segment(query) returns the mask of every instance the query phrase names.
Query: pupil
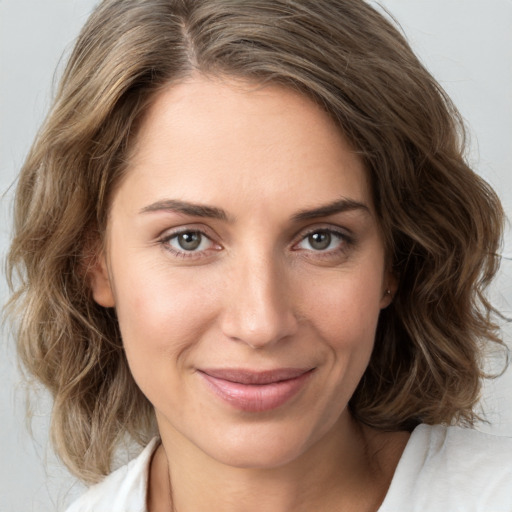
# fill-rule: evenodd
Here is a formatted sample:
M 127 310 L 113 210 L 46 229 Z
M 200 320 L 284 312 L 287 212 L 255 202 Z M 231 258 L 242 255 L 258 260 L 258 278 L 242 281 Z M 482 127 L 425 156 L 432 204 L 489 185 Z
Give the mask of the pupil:
M 198 248 L 201 242 L 201 237 L 200 233 L 194 232 L 186 232 L 188 233 L 183 233 L 178 236 L 178 242 L 181 248 L 188 251 L 193 250 Z
M 312 247 L 316 250 L 323 250 L 330 246 L 331 241 L 331 237 L 330 233 L 324 232 L 317 232 L 312 234 L 308 236 L 311 247 Z

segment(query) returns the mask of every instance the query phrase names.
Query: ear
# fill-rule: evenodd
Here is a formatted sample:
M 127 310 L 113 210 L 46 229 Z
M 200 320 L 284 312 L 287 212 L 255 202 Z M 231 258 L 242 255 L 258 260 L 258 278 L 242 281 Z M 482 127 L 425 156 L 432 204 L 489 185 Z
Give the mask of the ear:
M 89 285 L 91 289 L 94 301 L 105 308 L 115 307 L 115 301 L 111 283 L 108 272 L 105 255 L 102 251 L 100 254 L 96 255 L 87 270 Z
M 398 286 L 398 279 L 395 273 L 389 268 L 384 277 L 383 284 L 383 289 L 381 303 L 381 309 L 384 309 L 390 305 L 396 293 Z

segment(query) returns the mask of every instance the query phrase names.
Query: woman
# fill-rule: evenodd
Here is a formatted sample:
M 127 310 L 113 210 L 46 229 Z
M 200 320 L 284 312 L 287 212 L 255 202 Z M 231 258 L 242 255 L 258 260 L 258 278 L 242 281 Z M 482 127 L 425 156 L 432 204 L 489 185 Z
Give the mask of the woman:
M 110 473 L 113 454 L 127 433 L 146 447 L 140 456 L 90 489 L 69 511 L 329 510 L 512 510 L 511 468 L 502 454 L 512 450 L 512 442 L 446 424 L 473 425 L 483 371 L 479 365 L 484 350 L 500 341 L 484 291 L 497 269 L 503 214 L 495 193 L 463 162 L 457 111 L 391 24 L 365 3 L 357 1 L 108 0 L 99 5 L 82 31 L 61 83 L 54 106 L 23 168 L 17 192 L 15 236 L 9 257 L 9 270 L 20 274 L 11 305 L 20 315 L 18 341 L 21 360 L 54 394 L 52 434 L 55 447 L 69 469 L 85 481 L 97 482 Z

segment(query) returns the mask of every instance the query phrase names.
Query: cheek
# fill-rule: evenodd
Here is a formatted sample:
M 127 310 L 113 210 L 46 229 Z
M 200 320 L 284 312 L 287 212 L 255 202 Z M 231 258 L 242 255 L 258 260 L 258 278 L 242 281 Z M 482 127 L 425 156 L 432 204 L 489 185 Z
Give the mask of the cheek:
M 317 340 L 316 353 L 324 363 L 320 388 L 316 404 L 322 428 L 326 428 L 335 423 L 345 409 L 369 363 L 374 344 L 376 328 L 380 312 L 382 274 L 377 269 L 370 268 L 360 269 L 354 268 L 334 271 L 325 279 L 310 280 L 306 287 L 308 291 L 302 294 L 304 301 L 301 305 L 303 316 L 312 330 L 313 337 Z
M 182 378 L 191 370 L 190 362 L 194 360 L 193 354 L 198 348 L 214 316 L 215 298 L 199 280 L 193 279 L 185 272 L 177 275 L 170 272 L 168 267 L 160 268 L 142 266 L 145 272 L 125 274 L 124 280 L 120 275 L 116 282 L 116 308 L 124 347 L 130 370 L 137 385 L 157 410 L 169 407 L 180 409 L 180 397 L 187 396 L 186 381 Z M 162 390 L 172 390 L 169 394 Z
M 152 368 L 170 361 L 180 361 L 185 353 L 193 349 L 215 316 L 216 298 L 208 285 L 189 272 L 181 270 L 177 272 L 164 265 L 156 266 L 139 262 L 132 270 L 116 277 L 115 283 L 116 299 L 116 309 L 124 345 L 128 359 L 135 374 L 137 368 Z
M 309 311 L 317 329 L 324 339 L 328 339 L 333 348 L 342 350 L 363 349 L 363 345 L 372 349 L 382 298 L 382 273 L 362 268 L 352 270 L 347 272 L 343 271 L 335 272 L 322 283 L 309 283 L 311 292 L 304 295 L 307 299 L 304 305 L 304 311 Z

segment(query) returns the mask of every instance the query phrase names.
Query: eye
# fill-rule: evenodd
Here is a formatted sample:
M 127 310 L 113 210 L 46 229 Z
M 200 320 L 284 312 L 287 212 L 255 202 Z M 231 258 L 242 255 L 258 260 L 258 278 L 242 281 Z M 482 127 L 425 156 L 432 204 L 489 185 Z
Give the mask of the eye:
M 175 254 L 184 257 L 191 256 L 196 253 L 200 253 L 217 247 L 210 238 L 200 231 L 194 230 L 186 230 L 166 236 L 160 242 L 169 250 Z
M 308 233 L 296 246 L 296 248 L 310 251 L 323 252 L 335 251 L 342 248 L 343 245 L 347 244 L 349 240 L 347 236 L 334 230 L 324 229 L 318 229 Z
M 169 242 L 173 245 L 173 241 L 181 249 L 188 251 L 192 251 L 196 250 L 200 247 L 203 242 L 203 237 L 201 233 L 197 232 L 184 232 L 186 233 L 181 233 L 172 238 Z

